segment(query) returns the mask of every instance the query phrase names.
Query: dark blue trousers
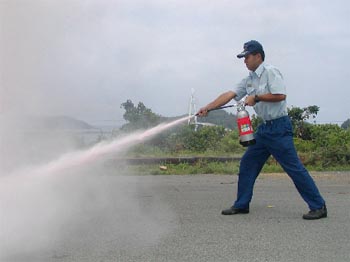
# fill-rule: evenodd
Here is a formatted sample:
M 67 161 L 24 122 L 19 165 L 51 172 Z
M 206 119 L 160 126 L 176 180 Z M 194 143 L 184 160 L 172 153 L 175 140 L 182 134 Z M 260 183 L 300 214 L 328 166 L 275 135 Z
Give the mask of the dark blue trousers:
M 253 195 L 253 189 L 255 181 L 267 159 L 271 155 L 275 158 L 292 180 L 301 196 L 308 205 L 311 210 L 320 209 L 325 203 L 314 181 L 299 159 L 294 146 L 292 128 L 290 120 L 288 116 L 284 116 L 275 120 L 268 121 L 260 126 L 255 134 L 256 144 L 249 147 L 243 156 L 240 163 L 237 198 L 234 204 L 234 208 L 248 208 Z

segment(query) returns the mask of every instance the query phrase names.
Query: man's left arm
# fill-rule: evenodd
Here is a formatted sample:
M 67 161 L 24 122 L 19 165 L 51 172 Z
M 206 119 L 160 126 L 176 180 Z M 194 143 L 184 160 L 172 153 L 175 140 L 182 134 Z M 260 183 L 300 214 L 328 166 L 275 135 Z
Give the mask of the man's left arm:
M 245 100 L 245 104 L 250 106 L 254 106 L 257 103 L 261 101 L 268 102 L 278 102 L 282 101 L 286 99 L 286 95 L 284 94 L 275 94 L 267 93 L 269 94 L 255 95 L 247 96 Z

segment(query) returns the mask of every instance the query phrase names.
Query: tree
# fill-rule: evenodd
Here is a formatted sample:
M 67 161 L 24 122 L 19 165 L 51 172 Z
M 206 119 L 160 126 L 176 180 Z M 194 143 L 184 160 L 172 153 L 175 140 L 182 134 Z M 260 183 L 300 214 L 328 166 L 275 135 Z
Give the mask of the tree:
M 315 105 L 311 106 L 305 107 L 304 108 L 294 107 L 288 108 L 288 114 L 292 121 L 293 122 L 300 122 L 305 121 L 311 118 L 315 119 L 318 113 L 319 109 L 319 107 Z
M 260 117 L 254 114 L 253 114 L 251 118 L 251 120 L 252 126 L 254 131 L 257 131 L 258 126 L 263 123 L 263 119 Z
M 288 114 L 292 122 L 296 137 L 297 137 L 301 138 L 305 140 L 309 140 L 311 139 L 310 130 L 310 124 L 305 121 L 311 119 L 309 118 L 315 119 L 319 110 L 319 107 L 315 105 L 312 106 L 310 106 L 302 108 L 296 107 L 288 108 Z
M 121 104 L 121 108 L 125 108 L 125 114 L 124 112 L 123 117 L 128 123 L 122 126 L 121 129 L 125 131 L 128 131 L 140 129 L 144 129 L 155 126 L 155 125 L 159 124 L 161 120 L 161 116 L 154 113 L 141 102 L 138 103 L 137 108 L 132 101 L 128 99 L 127 101 Z

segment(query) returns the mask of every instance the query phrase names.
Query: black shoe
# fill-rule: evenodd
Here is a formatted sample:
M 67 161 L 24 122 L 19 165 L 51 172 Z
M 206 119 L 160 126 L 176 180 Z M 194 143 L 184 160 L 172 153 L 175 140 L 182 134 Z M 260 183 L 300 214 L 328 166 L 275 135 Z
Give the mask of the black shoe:
M 231 208 L 224 210 L 223 210 L 221 214 L 224 215 L 230 215 L 241 214 L 245 214 L 249 213 L 249 209 L 242 209 L 231 207 Z
M 325 204 L 321 209 L 314 210 L 310 210 L 308 213 L 303 215 L 303 219 L 309 220 L 313 220 L 327 217 L 327 209 Z

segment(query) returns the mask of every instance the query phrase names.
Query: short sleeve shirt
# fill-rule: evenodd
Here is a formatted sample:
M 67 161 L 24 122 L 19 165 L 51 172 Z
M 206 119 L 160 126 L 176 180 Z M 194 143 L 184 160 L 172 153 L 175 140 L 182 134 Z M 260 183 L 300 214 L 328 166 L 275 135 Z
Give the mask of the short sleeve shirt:
M 233 90 L 236 94 L 235 100 L 237 101 L 241 100 L 244 96 L 249 95 L 261 95 L 270 93 L 273 94 L 282 94 L 286 95 L 286 88 L 284 82 L 283 77 L 279 70 L 275 67 L 266 63 L 262 63 L 254 72 L 250 72 L 248 77 L 244 78 L 241 82 L 237 84 Z M 255 104 L 254 109 L 258 116 L 262 118 L 264 121 L 276 119 L 280 117 L 288 115 L 287 111 L 286 100 L 278 102 L 267 102 L 261 101 Z

